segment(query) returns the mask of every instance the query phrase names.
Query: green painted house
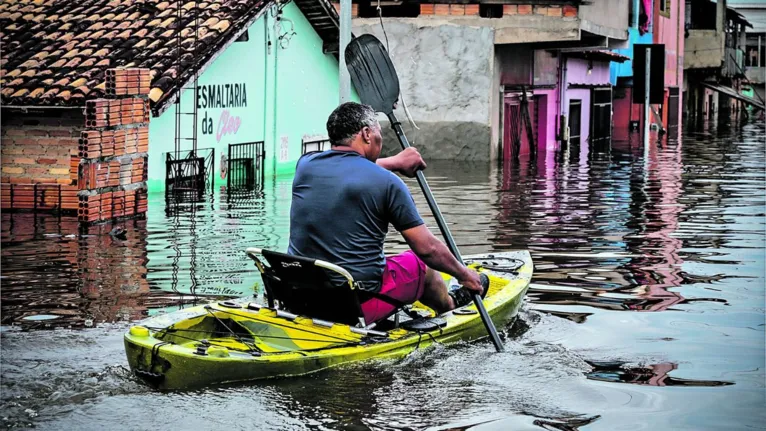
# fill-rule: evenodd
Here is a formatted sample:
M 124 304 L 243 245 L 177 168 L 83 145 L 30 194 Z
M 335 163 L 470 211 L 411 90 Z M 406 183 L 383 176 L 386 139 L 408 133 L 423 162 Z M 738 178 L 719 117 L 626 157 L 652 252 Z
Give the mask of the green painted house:
M 181 152 L 190 150 L 195 124 L 193 112 L 196 104 L 196 140 L 198 149 L 215 149 L 214 171 L 216 184 L 226 184 L 229 146 L 263 141 L 263 168 L 265 175 L 291 174 L 306 142 L 326 139 L 326 118 L 339 102 L 338 59 L 330 47 L 337 46 L 337 27 L 330 25 L 328 31 L 318 27 L 317 21 L 337 23 L 337 16 L 334 8 L 323 0 L 305 0 L 281 5 L 273 3 L 266 6 L 237 32 L 230 35 L 230 40 L 205 64 L 200 67 L 195 96 L 192 76 L 182 89 L 180 104 L 174 98 L 166 98 L 155 107 L 150 125 L 149 178 L 150 191 L 164 188 L 166 153 L 173 153 L 179 137 Z M 303 13 L 307 10 L 313 10 L 310 16 Z M 180 108 L 180 120 L 176 115 Z
M 226 185 L 232 174 L 240 175 L 249 157 L 258 175 L 291 174 L 306 142 L 324 139 L 326 118 L 339 102 L 338 67 L 338 14 L 328 0 L 260 0 L 170 1 L 92 0 L 84 2 L 3 2 L 0 6 L 0 36 L 4 43 L 0 73 L 3 132 L 3 183 L 35 183 L 50 182 L 70 186 L 77 184 L 78 142 L 86 122 L 86 101 L 109 97 L 107 69 L 140 69 L 148 73 L 149 118 L 146 175 L 149 193 L 163 191 L 173 176 L 166 161 L 190 158 L 190 152 L 205 158 L 205 182 Z M 231 162 L 231 147 L 251 151 Z M 50 166 L 38 167 L 28 161 L 49 160 Z

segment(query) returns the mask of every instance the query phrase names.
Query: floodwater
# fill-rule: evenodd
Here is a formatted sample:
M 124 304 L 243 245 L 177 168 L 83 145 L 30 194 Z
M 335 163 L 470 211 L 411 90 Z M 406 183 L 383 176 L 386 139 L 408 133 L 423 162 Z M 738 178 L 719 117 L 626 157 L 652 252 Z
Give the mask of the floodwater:
M 260 279 L 242 250 L 249 246 L 284 249 L 287 245 L 290 179 L 267 183 L 262 194 L 229 198 L 219 192 L 202 204 L 166 207 L 162 194 L 151 196 L 148 218 L 79 230 L 73 218 L 22 214 L 2 215 L 2 384 L 0 424 L 3 428 L 70 429 L 382 429 L 573 430 L 702 429 L 758 429 L 766 427 L 764 325 L 766 208 L 764 180 L 766 131 L 762 122 L 736 127 L 711 127 L 651 144 L 647 152 L 638 142 L 613 143 L 610 149 L 576 146 L 540 155 L 539 160 L 500 167 L 468 163 L 430 163 L 426 175 L 463 255 L 511 249 L 530 249 L 536 264 L 535 276 L 519 320 L 503 332 L 507 353 L 497 355 L 488 341 L 422 350 L 401 361 L 353 365 L 304 377 L 202 390 L 158 393 L 141 384 L 128 371 L 121 337 L 133 320 L 201 301 L 258 293 Z M 407 181 L 424 216 L 429 211 L 415 181 Z M 386 248 L 391 253 L 406 246 L 393 231 Z M 124 240 L 109 233 L 115 226 L 126 230 Z

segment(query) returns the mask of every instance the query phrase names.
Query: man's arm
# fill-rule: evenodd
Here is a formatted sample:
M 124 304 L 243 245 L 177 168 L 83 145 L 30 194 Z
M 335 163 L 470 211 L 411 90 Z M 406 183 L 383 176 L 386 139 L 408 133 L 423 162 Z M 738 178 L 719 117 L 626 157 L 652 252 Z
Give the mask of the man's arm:
M 377 159 L 376 164 L 390 171 L 399 172 L 408 177 L 414 177 L 417 170 L 426 168 L 426 164 L 416 148 L 410 147 L 391 157 Z
M 456 259 L 451 253 L 445 244 L 438 240 L 430 231 L 424 223 L 420 225 L 403 231 L 401 233 L 413 252 L 431 268 L 435 270 L 449 274 L 456 278 L 460 284 L 472 290 L 479 292 L 483 290 L 478 273 L 469 269 Z

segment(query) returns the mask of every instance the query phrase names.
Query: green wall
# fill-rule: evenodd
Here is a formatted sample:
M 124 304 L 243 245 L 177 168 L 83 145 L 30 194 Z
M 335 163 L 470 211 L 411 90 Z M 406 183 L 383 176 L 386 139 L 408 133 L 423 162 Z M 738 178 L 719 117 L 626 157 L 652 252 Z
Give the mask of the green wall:
M 221 155 L 226 154 L 229 144 L 265 141 L 265 170 L 267 176 L 292 174 L 302 150 L 302 139 L 326 136 L 325 124 L 328 115 L 339 104 L 338 61 L 334 56 L 322 53 L 323 42 L 297 7 L 290 2 L 283 10 L 282 29 L 277 33 L 272 9 L 263 14 L 248 30 L 249 40 L 231 44 L 198 79 L 198 93 L 197 148 L 215 148 L 214 172 L 217 184 L 226 184 L 221 177 Z M 176 131 L 176 110 L 173 104 L 160 117 L 151 119 L 149 130 L 149 190 L 156 191 L 164 189 L 165 173 L 165 153 L 174 151 Z M 179 137 L 192 138 L 194 128 L 192 115 L 182 115 Z M 195 101 L 192 92 L 187 90 L 181 96 L 181 112 L 191 112 Z M 228 105 L 224 94 L 220 101 L 208 97 L 213 86 L 216 94 L 227 93 L 233 101 Z M 278 34 L 289 34 L 296 32 L 283 47 L 279 47 Z M 192 149 L 191 141 L 181 141 L 181 152 Z M 230 128 L 221 120 L 228 116 Z M 271 47 L 267 50 L 267 42 L 271 40 Z M 358 101 L 355 92 L 351 98 Z

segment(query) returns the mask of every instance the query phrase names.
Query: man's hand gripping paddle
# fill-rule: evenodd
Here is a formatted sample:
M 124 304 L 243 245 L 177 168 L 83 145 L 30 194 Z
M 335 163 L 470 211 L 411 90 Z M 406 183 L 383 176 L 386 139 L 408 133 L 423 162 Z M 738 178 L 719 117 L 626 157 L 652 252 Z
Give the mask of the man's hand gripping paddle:
M 409 148 L 410 145 L 393 111 L 394 105 L 398 99 L 400 91 L 398 77 L 387 52 L 379 40 L 371 34 L 364 34 L 350 42 L 345 51 L 345 57 L 351 79 L 363 103 L 370 105 L 374 109 L 387 115 L 403 149 Z M 456 259 L 462 263 L 462 258 L 429 187 L 424 174 L 419 170 L 416 174 L 417 180 L 424 194 L 448 247 Z M 479 293 L 473 293 L 473 300 L 484 324 L 498 352 L 503 352 L 504 348 L 496 330 L 483 304 Z

